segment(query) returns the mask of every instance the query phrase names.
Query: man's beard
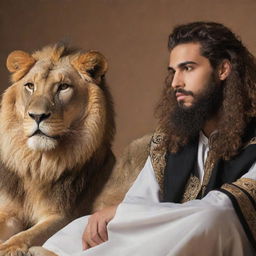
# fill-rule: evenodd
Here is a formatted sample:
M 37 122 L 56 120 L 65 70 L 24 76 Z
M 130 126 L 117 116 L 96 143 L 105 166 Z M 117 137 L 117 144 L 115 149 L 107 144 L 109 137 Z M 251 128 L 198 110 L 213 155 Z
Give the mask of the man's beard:
M 192 91 L 191 93 L 181 89 L 177 91 L 183 93 L 186 95 L 192 95 L 194 98 L 194 104 L 190 107 L 183 106 L 183 102 L 177 102 L 177 101 L 171 114 L 170 121 L 170 125 L 172 126 L 172 130 L 175 130 L 180 136 L 185 137 L 189 139 L 195 138 L 203 127 L 206 120 L 208 120 L 216 114 L 220 108 L 222 101 L 223 95 L 223 91 L 219 81 L 213 77 L 206 87 L 204 91 L 197 95 L 193 95 Z

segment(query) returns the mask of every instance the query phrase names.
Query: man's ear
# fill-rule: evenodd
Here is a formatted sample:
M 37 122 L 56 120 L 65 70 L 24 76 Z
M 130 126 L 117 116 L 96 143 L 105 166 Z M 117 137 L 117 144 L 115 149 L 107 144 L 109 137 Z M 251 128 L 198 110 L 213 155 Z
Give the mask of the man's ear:
M 218 75 L 219 79 L 223 81 L 224 80 L 228 77 L 231 72 L 232 68 L 232 66 L 229 60 L 227 59 L 223 59 L 218 68 Z
M 98 82 L 100 82 L 102 76 L 106 73 L 108 66 L 106 59 L 102 54 L 96 51 L 89 51 L 76 57 L 72 62 L 72 64 L 80 73 L 85 74 L 89 76 Z

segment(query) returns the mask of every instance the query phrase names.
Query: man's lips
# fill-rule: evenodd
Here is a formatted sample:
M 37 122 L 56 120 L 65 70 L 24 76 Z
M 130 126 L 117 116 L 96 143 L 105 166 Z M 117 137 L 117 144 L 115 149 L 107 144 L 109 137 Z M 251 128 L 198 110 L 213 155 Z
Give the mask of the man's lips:
M 178 100 L 182 100 L 187 96 L 189 95 L 187 95 L 179 92 L 178 91 L 175 95 L 177 99 Z

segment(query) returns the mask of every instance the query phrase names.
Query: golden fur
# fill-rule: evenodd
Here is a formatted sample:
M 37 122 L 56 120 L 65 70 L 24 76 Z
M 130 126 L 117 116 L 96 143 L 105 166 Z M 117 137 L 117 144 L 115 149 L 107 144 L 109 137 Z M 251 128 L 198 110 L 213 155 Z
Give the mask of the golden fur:
M 12 84 L 5 92 L 3 96 L 0 113 L 0 225 L 0 255 L 17 256 L 26 254 L 31 246 L 41 245 L 46 239 L 72 219 L 95 210 L 97 206 L 93 204 L 96 200 L 109 176 L 114 163 L 114 157 L 110 149 L 115 129 L 113 118 L 112 100 L 104 81 L 104 75 L 107 70 L 107 63 L 103 55 L 95 51 L 83 52 L 76 51 L 60 45 L 55 45 L 43 49 L 31 55 L 22 51 L 14 51 L 8 56 L 7 66 L 12 75 Z M 34 247 L 29 255 L 53 255 L 40 248 Z
M 117 159 L 117 161 L 109 179 L 98 198 L 97 199 L 97 203 L 101 208 L 105 207 L 109 205 L 117 205 L 121 201 L 122 201 L 124 196 L 134 182 L 136 178 L 145 164 L 146 160 L 149 155 L 149 148 L 151 139 L 154 134 L 148 134 L 144 136 L 135 140 L 126 147 L 121 157 Z

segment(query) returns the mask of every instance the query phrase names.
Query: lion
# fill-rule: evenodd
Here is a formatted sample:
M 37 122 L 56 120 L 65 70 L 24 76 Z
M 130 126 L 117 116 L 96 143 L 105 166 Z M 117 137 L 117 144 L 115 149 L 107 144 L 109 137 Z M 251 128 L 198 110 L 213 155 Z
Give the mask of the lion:
M 116 205 L 120 203 L 129 189 L 133 184 L 138 175 L 141 171 L 144 166 L 149 155 L 150 144 L 153 136 L 153 132 L 147 134 L 132 141 L 124 150 L 121 155 L 117 159 L 109 178 L 100 193 L 97 199 L 97 204 L 100 204 L 101 209 L 110 205 Z
M 60 44 L 56 44 L 30 54 L 23 51 L 14 51 L 7 57 L 7 68 L 12 74 L 11 78 L 12 84 L 3 94 L 0 112 L 0 217 L 0 255 L 16 256 L 21 255 L 56 255 L 45 251 L 40 246 L 54 233 L 75 218 L 95 211 L 103 207 L 97 199 L 110 175 L 115 162 L 111 147 L 115 130 L 114 115 L 112 99 L 104 79 L 108 65 L 104 56 L 96 51 L 82 52 Z

